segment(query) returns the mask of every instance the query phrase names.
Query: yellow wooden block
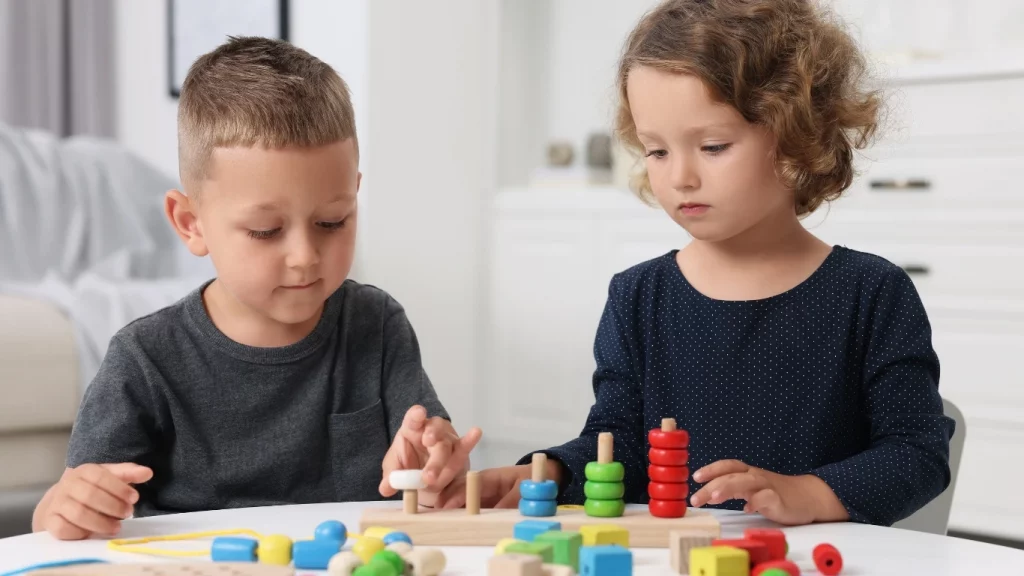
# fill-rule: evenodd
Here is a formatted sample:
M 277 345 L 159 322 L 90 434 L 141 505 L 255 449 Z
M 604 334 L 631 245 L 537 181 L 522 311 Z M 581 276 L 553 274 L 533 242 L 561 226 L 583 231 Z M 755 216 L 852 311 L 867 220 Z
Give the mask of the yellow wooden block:
M 374 526 L 370 527 L 363 531 L 363 536 L 376 539 L 383 540 L 386 535 L 396 530 L 386 527 L 378 526 Z
M 629 548 L 629 532 L 625 529 L 619 526 L 612 524 L 592 524 L 579 527 L 579 531 L 583 537 L 583 546 L 591 546 L 615 544 L 619 545 L 625 548 Z
M 749 553 L 745 550 L 728 546 L 713 546 L 709 547 L 698 547 L 690 549 L 689 573 L 693 575 L 706 576 L 749 576 L 750 570 L 750 564 Z
M 494 555 L 501 555 L 506 553 L 506 549 L 512 544 L 519 543 L 525 543 L 524 541 L 513 538 L 505 538 L 496 543 Z

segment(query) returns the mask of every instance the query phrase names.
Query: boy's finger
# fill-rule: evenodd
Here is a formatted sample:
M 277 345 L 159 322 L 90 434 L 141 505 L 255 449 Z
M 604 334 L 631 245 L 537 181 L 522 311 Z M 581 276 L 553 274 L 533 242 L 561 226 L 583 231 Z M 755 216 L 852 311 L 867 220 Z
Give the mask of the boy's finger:
M 147 482 L 153 477 L 153 472 L 150 468 L 133 463 L 118 463 L 116 464 L 103 464 L 102 467 L 123 482 L 130 484 L 139 484 Z
M 426 409 L 418 405 L 414 405 L 407 410 L 398 433 L 410 441 L 416 443 L 420 442 L 427 416 Z
M 752 494 L 768 486 L 767 479 L 762 476 L 746 473 L 735 473 L 716 478 L 695 493 L 691 501 L 693 506 L 697 507 L 707 504 L 720 504 L 728 500 L 737 499 L 745 499 Z
M 429 488 L 436 486 L 442 471 L 450 460 L 454 449 L 454 443 L 451 438 L 435 439 L 428 448 L 429 458 L 423 469 L 423 480 Z
M 781 504 L 781 500 L 777 493 L 774 489 L 766 488 L 755 493 L 749 498 L 745 507 L 745 511 L 754 512 L 763 514 L 770 509 L 776 508 Z
M 465 496 L 466 485 L 464 479 L 457 479 L 444 487 L 438 494 L 435 505 L 439 508 L 457 508 L 465 505 L 466 495 Z
M 462 438 L 455 443 L 451 456 L 439 473 L 435 483 L 436 486 L 447 486 L 456 476 L 465 471 L 468 466 L 470 455 L 473 449 L 479 441 L 482 435 L 482 431 L 478 428 L 473 428 Z
M 138 501 L 138 492 L 129 484 L 117 476 L 116 473 L 105 466 L 83 466 L 77 476 L 86 483 L 94 485 L 126 503 L 133 504 Z
M 58 514 L 52 513 L 47 518 L 45 524 L 46 531 L 59 540 L 79 540 L 87 538 L 91 533 L 69 522 Z
M 102 514 L 75 500 L 69 498 L 64 500 L 56 511 L 64 520 L 92 534 L 115 535 L 119 532 L 121 524 L 119 520 Z
M 72 483 L 68 488 L 68 497 L 104 515 L 115 518 L 128 518 L 132 512 L 132 505 L 122 499 L 116 497 L 97 485 L 89 483 L 83 479 Z

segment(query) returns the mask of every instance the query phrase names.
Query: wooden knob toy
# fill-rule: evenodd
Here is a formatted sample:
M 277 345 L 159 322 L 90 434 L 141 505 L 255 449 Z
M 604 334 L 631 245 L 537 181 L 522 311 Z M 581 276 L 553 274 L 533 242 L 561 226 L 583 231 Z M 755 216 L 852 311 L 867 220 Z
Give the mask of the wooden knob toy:
M 520 481 L 520 492 L 519 511 L 523 516 L 536 517 L 546 517 L 555 516 L 557 511 L 557 505 L 558 485 L 552 480 L 546 479 L 546 472 L 547 456 L 543 453 L 533 453 L 532 460 L 531 479 Z
M 676 419 L 664 418 L 660 427 L 649 431 L 648 438 L 650 446 L 648 456 L 649 461 L 648 474 L 649 479 L 648 494 L 650 498 L 649 511 L 654 516 L 664 518 L 679 518 L 685 516 L 687 508 L 686 502 L 689 495 L 689 480 L 688 458 L 689 436 L 687 431 L 678 429 Z
M 623 499 L 625 491 L 624 481 L 625 475 L 623 463 L 614 461 L 614 439 L 611 433 L 605 432 L 598 435 L 598 456 L 596 462 L 589 462 L 585 468 L 586 481 L 584 487 L 586 498 L 583 506 L 587 516 L 605 518 L 618 517 L 622 516 L 625 510 L 625 503 Z
M 426 487 L 422 479 L 422 470 L 395 470 L 390 473 L 389 477 L 389 481 L 392 487 L 403 492 L 403 509 L 406 514 L 416 514 L 418 511 L 418 490 L 423 489 Z

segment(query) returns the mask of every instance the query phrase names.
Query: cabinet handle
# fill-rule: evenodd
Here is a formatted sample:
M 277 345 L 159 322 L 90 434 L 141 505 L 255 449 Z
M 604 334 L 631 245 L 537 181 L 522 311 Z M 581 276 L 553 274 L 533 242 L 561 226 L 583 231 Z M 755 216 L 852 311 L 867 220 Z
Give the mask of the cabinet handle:
M 904 265 L 900 267 L 909 275 L 926 275 L 930 273 L 929 267 L 922 265 Z
M 869 183 L 872 189 L 881 190 L 908 190 L 921 191 L 931 189 L 931 181 L 924 179 L 910 179 L 904 180 L 886 179 L 880 180 L 873 180 Z

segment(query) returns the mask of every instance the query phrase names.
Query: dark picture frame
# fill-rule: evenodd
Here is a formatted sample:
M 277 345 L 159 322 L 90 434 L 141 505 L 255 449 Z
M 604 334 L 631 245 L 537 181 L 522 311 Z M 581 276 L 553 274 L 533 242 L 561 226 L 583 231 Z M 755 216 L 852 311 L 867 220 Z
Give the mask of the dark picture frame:
M 180 96 L 181 85 L 189 68 L 197 58 L 227 40 L 227 36 L 242 35 L 270 37 L 290 41 L 289 16 L 289 0 L 165 0 L 167 15 L 167 36 L 168 56 L 167 65 L 169 94 L 176 99 Z

